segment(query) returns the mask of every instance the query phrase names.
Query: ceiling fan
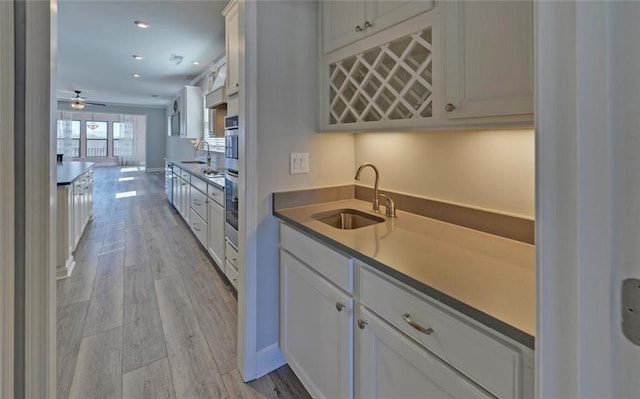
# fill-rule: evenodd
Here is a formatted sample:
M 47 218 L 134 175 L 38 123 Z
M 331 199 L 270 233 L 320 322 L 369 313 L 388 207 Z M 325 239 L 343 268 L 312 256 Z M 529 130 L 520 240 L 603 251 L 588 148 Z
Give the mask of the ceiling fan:
M 75 90 L 73 91 L 77 94 L 76 95 L 75 97 L 71 97 L 69 101 L 64 101 L 66 102 L 70 102 L 70 104 L 73 109 L 80 110 L 84 108 L 87 105 L 105 106 L 107 105 L 102 103 L 88 102 L 84 98 L 80 97 L 81 91 L 79 90 Z

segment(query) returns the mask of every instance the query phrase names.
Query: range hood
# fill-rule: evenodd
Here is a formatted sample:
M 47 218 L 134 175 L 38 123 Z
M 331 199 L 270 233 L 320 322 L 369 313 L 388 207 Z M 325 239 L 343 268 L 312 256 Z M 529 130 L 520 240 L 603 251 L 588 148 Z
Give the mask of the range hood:
M 222 86 L 217 89 L 213 91 L 206 95 L 206 99 L 205 103 L 207 108 L 215 108 L 222 104 L 227 104 L 226 86 Z

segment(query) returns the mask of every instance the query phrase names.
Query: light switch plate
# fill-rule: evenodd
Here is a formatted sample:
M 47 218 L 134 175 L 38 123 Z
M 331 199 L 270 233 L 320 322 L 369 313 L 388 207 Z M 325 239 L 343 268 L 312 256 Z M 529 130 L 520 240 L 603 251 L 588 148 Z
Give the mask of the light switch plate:
M 309 173 L 309 153 L 290 153 L 290 174 L 304 174 Z

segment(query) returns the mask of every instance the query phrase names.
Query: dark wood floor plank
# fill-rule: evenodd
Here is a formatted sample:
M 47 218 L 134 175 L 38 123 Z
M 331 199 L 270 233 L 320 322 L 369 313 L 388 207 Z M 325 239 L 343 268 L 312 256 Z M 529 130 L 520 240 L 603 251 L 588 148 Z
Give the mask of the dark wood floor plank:
M 287 398 L 306 399 L 311 399 L 311 397 L 302 384 L 287 364 L 269 374 L 275 384 L 279 397 Z
M 126 268 L 125 272 L 124 309 L 123 346 L 123 372 L 127 373 L 154 361 L 164 358 L 167 354 L 152 274 L 147 264 L 143 263 Z
M 92 296 L 85 324 L 84 333 L 85 337 L 110 329 L 117 326 L 122 326 L 123 322 L 124 282 L 124 255 L 123 251 L 116 251 L 99 256 L 98 268 Z
M 81 343 L 69 396 L 70 399 L 102 399 L 121 398 L 122 390 L 122 371 L 121 367 L 122 343 L 122 329 L 118 327 L 83 339 Z
M 175 391 L 177 397 L 190 398 L 226 398 L 227 394 L 219 372 L 199 326 L 197 319 L 181 278 L 178 275 L 155 281 L 157 294 Z
M 68 397 L 74 374 L 78 353 L 82 339 L 84 323 L 88 307 L 89 302 L 85 301 L 57 308 L 57 398 L 64 399 Z
M 98 266 L 98 255 L 93 258 L 87 258 L 83 260 L 78 260 L 70 277 L 58 281 L 56 289 L 58 307 L 66 306 L 75 303 L 88 301 L 91 297 Z
M 283 398 L 278 393 L 278 391 L 273 381 L 269 375 L 264 376 L 248 383 L 244 383 L 238 370 L 234 368 L 233 370 L 223 375 L 223 380 L 228 391 L 230 399 L 276 399 Z
M 127 373 L 123 377 L 123 399 L 174 399 L 175 395 L 172 380 L 168 359 L 166 357 L 162 359 Z
M 237 359 L 236 355 L 237 347 L 237 324 L 236 317 L 228 309 L 221 294 L 215 286 L 211 284 L 212 278 L 202 273 L 182 275 L 183 280 L 204 336 L 213 354 L 219 370 L 223 374 L 237 368 Z

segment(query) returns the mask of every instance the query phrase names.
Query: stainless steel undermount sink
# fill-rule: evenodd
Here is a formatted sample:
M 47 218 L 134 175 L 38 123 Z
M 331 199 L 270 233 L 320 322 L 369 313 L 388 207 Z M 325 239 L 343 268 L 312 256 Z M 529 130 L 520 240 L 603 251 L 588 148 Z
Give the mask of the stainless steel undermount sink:
M 317 220 L 335 228 L 346 230 L 352 230 L 384 222 L 384 218 L 353 209 L 344 208 L 346 209 L 339 209 L 313 214 L 312 217 Z
M 181 163 L 186 164 L 204 164 L 208 163 L 206 161 L 194 160 L 184 160 L 186 161 L 181 161 Z

